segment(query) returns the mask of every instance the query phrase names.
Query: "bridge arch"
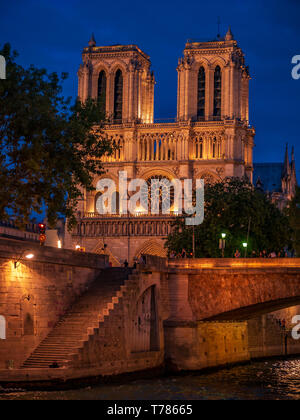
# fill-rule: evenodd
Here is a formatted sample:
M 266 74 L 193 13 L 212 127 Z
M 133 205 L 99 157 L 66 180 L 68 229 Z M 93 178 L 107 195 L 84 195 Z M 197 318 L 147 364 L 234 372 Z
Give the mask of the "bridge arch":
M 221 313 L 215 316 L 203 320 L 205 321 L 245 321 L 254 318 L 258 316 L 263 315 L 284 309 L 300 305 L 300 295 L 297 297 L 284 298 L 257 304 L 251 305 L 230 311 Z
M 299 260 L 278 259 L 263 261 L 259 259 L 247 260 L 234 260 L 229 259 L 225 261 L 212 260 L 196 260 L 191 262 L 189 273 L 178 271 L 177 278 L 188 274 L 188 300 L 195 320 L 199 321 L 211 319 L 228 320 L 241 320 L 253 317 L 257 314 L 268 313 L 300 304 L 300 281 Z M 209 264 L 213 268 L 208 268 Z

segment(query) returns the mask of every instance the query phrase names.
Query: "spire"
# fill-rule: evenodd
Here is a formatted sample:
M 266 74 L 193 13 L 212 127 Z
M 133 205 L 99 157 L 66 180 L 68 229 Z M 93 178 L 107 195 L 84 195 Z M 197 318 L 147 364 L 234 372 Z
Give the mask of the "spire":
M 292 163 L 295 162 L 295 158 L 294 145 L 292 148 Z
M 294 176 L 296 173 L 295 161 L 295 157 L 294 146 L 292 148 L 291 166 L 291 171 Z
M 288 150 L 288 142 L 286 145 L 285 159 L 284 162 L 283 177 L 288 176 L 286 175 L 290 175 L 291 172 L 290 169 L 289 155 Z
M 259 175 L 256 183 L 256 186 L 257 190 L 263 191 L 263 184 L 261 179 Z
M 96 45 L 96 41 L 94 35 L 94 34 L 93 32 L 91 38 L 89 42 L 89 47 L 95 47 Z
M 227 32 L 227 33 L 225 37 L 226 42 L 227 41 L 230 41 L 234 39 L 231 29 L 230 25 Z

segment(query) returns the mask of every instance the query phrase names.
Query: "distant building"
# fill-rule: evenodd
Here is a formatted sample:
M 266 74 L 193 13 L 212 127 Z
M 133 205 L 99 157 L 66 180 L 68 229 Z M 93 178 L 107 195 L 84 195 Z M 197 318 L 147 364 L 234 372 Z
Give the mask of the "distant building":
M 24 230 L 20 230 L 12 221 L 8 221 L 4 222 L 4 221 L 0 222 L 0 237 L 5 238 L 16 239 L 20 240 L 37 242 L 39 241 L 39 237 L 38 224 L 36 223 L 31 223 L 27 224 Z
M 286 148 L 285 158 L 283 163 L 254 163 L 254 173 L 253 180 L 256 187 L 269 195 L 273 202 L 277 204 L 280 209 L 284 208 L 289 200 L 291 200 L 295 194 L 297 183 L 294 152 L 294 147 L 292 150 L 292 154 L 291 163 L 289 159 L 288 144 Z

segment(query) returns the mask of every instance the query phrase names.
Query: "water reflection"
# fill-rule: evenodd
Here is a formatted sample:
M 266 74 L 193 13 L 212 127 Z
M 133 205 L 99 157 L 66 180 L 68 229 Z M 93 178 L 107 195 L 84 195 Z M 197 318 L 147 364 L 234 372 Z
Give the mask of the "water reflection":
M 75 399 L 90 400 L 112 400 L 116 399 L 123 400 L 153 400 L 157 399 L 178 400 L 190 399 L 209 400 L 221 399 L 230 400 L 248 399 L 253 400 L 261 399 L 265 400 L 284 399 L 291 399 L 296 400 L 300 399 L 300 359 L 296 360 L 257 362 L 248 365 L 236 367 L 208 374 L 201 374 L 176 377 L 170 377 L 147 380 L 140 380 L 120 385 L 100 385 L 78 390 L 57 392 L 19 392 L 11 394 L 0 394 L 0 399 L 9 399 L 16 400 L 21 399 L 43 400 L 47 399 L 56 400 L 64 399 L 71 400 Z

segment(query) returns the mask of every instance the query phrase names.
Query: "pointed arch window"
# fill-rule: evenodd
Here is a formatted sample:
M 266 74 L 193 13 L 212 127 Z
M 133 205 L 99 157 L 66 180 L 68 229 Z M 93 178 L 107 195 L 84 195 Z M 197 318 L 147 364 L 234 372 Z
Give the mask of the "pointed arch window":
M 99 74 L 98 81 L 98 101 L 100 102 L 101 110 L 102 115 L 103 113 L 103 118 L 105 117 L 106 109 L 106 92 L 107 80 L 106 76 L 105 71 L 102 70 Z
M 215 69 L 214 76 L 214 111 L 213 116 L 217 118 L 218 120 L 221 116 L 221 96 L 222 80 L 221 69 L 218 65 Z
M 201 139 L 200 146 L 199 155 L 200 159 L 203 159 L 203 142 Z
M 200 67 L 198 74 L 198 88 L 197 109 L 197 119 L 200 120 L 204 119 L 205 115 L 205 90 L 206 84 L 205 75 L 205 71 L 204 67 Z
M 216 158 L 216 143 L 214 139 L 213 144 L 213 158 Z
M 122 122 L 122 118 L 123 98 L 123 76 L 121 70 L 117 70 L 116 75 L 115 73 L 114 92 L 114 118 L 115 122 L 121 123 Z
M 196 140 L 196 151 L 195 155 L 196 159 L 203 159 L 203 139 L 201 138 Z

